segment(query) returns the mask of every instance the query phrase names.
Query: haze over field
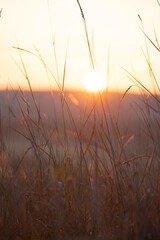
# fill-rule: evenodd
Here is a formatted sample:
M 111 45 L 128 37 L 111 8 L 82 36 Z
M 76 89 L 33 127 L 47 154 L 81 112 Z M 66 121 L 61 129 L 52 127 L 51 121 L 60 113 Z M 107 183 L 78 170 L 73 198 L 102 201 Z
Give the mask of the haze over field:
M 62 110 L 63 99 L 58 91 L 52 93 L 44 91 L 46 92 L 34 92 L 34 96 L 39 109 L 44 128 L 47 133 L 49 138 L 54 136 L 54 131 L 61 135 L 66 134 L 73 140 L 77 138 L 76 128 L 79 134 L 84 127 L 82 140 L 84 138 L 88 139 L 92 131 L 94 124 L 93 111 L 94 99 L 96 96 L 96 116 L 97 128 L 103 129 L 107 130 L 104 121 L 103 111 L 106 112 L 106 116 L 110 129 L 112 129 L 114 124 L 116 124 L 120 132 L 120 137 L 128 138 L 133 137 L 133 141 L 131 142 L 132 150 L 135 153 L 133 149 L 140 148 L 143 154 L 144 150 L 143 145 L 148 138 L 147 129 L 145 125 L 145 115 L 147 114 L 147 110 L 146 106 L 152 106 L 153 110 L 150 110 L 150 118 L 149 122 L 151 123 L 154 116 L 159 117 L 157 111 L 158 111 L 156 103 L 153 97 L 148 98 L 144 95 L 128 94 L 124 97 L 123 94 L 117 93 L 112 93 L 108 94 L 104 93 L 101 96 L 97 95 L 93 96 L 93 94 L 80 91 L 66 91 L 64 95 L 65 97 L 65 102 Z M 26 147 L 24 143 L 25 138 L 20 135 L 24 132 L 25 126 L 23 123 L 23 115 L 20 106 L 22 107 L 25 115 L 29 114 L 30 118 L 37 119 L 38 116 L 34 101 L 33 101 L 31 92 L 23 92 L 23 94 L 17 91 L 8 91 L 6 95 L 6 91 L 0 91 L 0 105 L 1 121 L 6 124 L 3 125 L 8 127 L 4 127 L 5 133 L 9 132 L 9 138 L 7 137 L 9 146 L 13 149 L 14 147 L 14 152 L 20 151 L 25 151 Z M 36 126 L 33 125 L 32 131 L 35 128 L 34 132 L 38 142 L 38 138 Z M 64 127 L 63 111 L 65 118 L 65 130 Z M 142 127 L 141 133 L 138 131 Z M 103 103 L 104 111 L 102 107 L 102 102 Z M 73 119 L 74 125 L 72 122 Z M 130 150 L 130 143 L 129 148 Z

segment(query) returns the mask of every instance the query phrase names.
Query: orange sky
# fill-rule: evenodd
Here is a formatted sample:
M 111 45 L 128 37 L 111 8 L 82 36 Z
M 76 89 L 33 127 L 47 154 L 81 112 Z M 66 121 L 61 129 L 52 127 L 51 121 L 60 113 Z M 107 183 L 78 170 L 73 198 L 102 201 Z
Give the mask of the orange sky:
M 67 55 L 65 89 L 83 89 L 83 77 L 86 72 L 90 71 L 90 64 L 88 51 L 83 24 L 78 6 L 76 0 L 26 0 L 1 0 L 0 5 L 0 9 L 3 8 L 0 20 L 0 88 L 4 90 L 8 84 L 14 88 L 20 86 L 27 89 L 27 82 L 15 64 L 14 60 L 22 67 L 20 60 L 18 51 L 11 46 L 17 46 L 35 52 L 36 47 L 58 81 L 58 74 L 60 83 L 62 83 L 63 70 L 67 46 L 68 46 Z M 80 0 L 86 17 L 90 41 L 92 44 L 92 34 L 93 36 L 93 47 L 96 65 L 96 69 L 102 73 L 107 79 L 108 49 L 110 49 L 110 59 L 109 57 L 110 72 L 108 84 L 110 90 L 120 90 L 125 91 L 132 83 L 124 72 L 120 67 L 120 65 L 132 73 L 144 83 L 147 88 L 153 89 L 149 75 L 146 61 L 142 51 L 146 51 L 144 37 L 140 29 L 141 23 L 138 18 L 137 13 L 141 15 L 146 33 L 155 41 L 154 32 L 154 27 L 159 38 L 160 36 L 158 30 L 160 26 L 160 8 L 156 1 L 150 0 L 141 1 L 137 0 Z M 28 53 L 22 52 L 22 57 L 26 67 L 33 89 L 48 89 L 51 83 L 52 88 L 56 90 L 56 84 L 54 80 L 50 75 L 50 84 L 46 75 L 43 64 L 34 56 Z M 158 52 L 148 43 L 151 61 L 154 70 L 158 81 L 159 77 L 159 62 L 160 58 Z M 57 58 L 58 72 L 57 74 L 52 41 L 55 35 L 55 46 Z

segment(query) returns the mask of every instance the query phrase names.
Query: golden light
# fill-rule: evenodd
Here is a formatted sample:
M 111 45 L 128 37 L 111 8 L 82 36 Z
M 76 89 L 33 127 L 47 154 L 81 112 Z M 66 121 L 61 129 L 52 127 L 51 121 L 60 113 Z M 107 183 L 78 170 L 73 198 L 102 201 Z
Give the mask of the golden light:
M 93 72 L 89 72 L 85 74 L 83 79 L 84 85 L 84 86 L 88 91 L 97 92 L 103 90 L 106 86 L 106 80 L 103 74 L 99 72 L 95 71 L 91 71 Z

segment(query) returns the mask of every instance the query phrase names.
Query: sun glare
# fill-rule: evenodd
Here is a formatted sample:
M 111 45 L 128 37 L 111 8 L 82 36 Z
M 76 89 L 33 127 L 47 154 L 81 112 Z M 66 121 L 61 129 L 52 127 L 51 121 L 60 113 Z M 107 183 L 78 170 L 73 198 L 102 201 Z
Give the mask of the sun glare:
M 93 72 L 89 72 L 85 74 L 83 79 L 84 85 L 84 86 L 88 91 L 97 92 L 103 90 L 106 86 L 106 80 L 103 74 L 99 72 L 97 72 L 91 71 Z

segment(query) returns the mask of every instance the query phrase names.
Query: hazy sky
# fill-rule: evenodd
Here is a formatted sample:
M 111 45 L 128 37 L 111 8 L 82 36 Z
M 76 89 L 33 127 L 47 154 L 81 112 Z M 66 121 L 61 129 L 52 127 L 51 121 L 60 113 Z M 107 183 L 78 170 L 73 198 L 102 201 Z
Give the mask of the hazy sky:
M 83 77 L 86 72 L 90 71 L 90 63 L 87 45 L 83 23 L 76 0 L 0 0 L 0 9 L 3 8 L 0 20 L 0 88 L 6 88 L 7 84 L 15 88 L 19 85 L 24 88 L 28 87 L 24 77 L 14 62 L 15 61 L 22 67 L 18 51 L 11 46 L 18 46 L 31 51 L 36 52 L 35 47 L 36 47 L 56 78 L 58 74 L 61 82 L 62 80 L 64 64 L 67 46 L 68 46 L 67 55 L 66 75 L 65 88 L 83 88 Z M 152 89 L 147 66 L 143 51 L 146 53 L 145 43 L 143 34 L 140 29 L 141 23 L 137 15 L 140 14 L 143 21 L 145 32 L 155 41 L 154 28 L 160 40 L 160 8 L 156 0 L 80 0 L 86 17 L 90 42 L 93 43 L 94 56 L 97 70 L 107 76 L 108 54 L 108 49 L 110 49 L 110 56 L 109 60 L 110 66 L 109 89 L 116 89 L 124 90 L 132 84 L 125 73 L 120 66 L 124 67 L 138 78 L 148 87 Z M 38 90 L 49 88 L 49 81 L 46 75 L 44 67 L 36 57 L 28 53 L 22 52 L 22 57 L 33 88 Z M 158 80 L 159 79 L 160 55 L 148 42 L 149 49 L 152 66 Z M 53 36 L 55 39 L 55 45 L 58 69 L 57 74 L 53 46 Z M 54 80 L 50 75 L 50 83 L 54 89 L 56 85 Z

